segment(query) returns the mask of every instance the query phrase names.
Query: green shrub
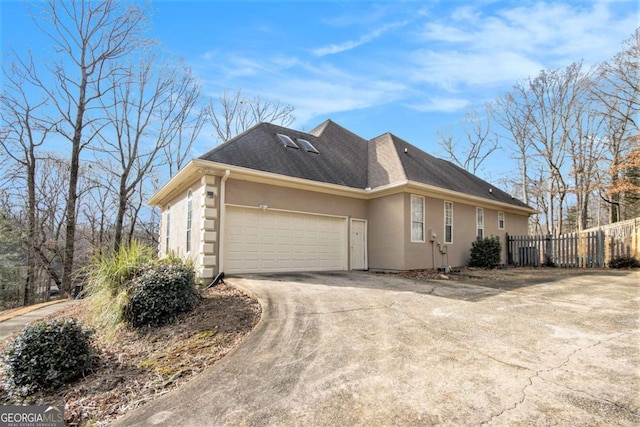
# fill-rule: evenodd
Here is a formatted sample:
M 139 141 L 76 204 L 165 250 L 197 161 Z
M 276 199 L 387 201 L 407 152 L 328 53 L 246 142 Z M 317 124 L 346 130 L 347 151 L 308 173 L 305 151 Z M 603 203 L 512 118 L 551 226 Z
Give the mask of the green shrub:
M 544 266 L 547 267 L 552 268 L 556 268 L 557 266 L 553 259 L 550 255 L 545 255 Z
M 501 244 L 498 237 L 487 237 L 482 240 L 477 240 L 472 243 L 471 254 L 469 265 L 471 267 L 480 267 L 490 269 L 496 268 L 500 264 L 501 254 Z
M 192 265 L 178 260 L 163 260 L 148 265 L 141 274 L 132 281 L 129 294 L 129 302 L 125 305 L 123 314 L 126 321 L 134 327 L 150 326 L 154 327 L 163 325 L 174 319 L 176 315 L 189 311 L 194 308 L 198 298 L 195 286 L 195 273 Z
M 3 359 L 6 365 L 6 386 L 13 397 L 26 397 L 40 390 L 54 389 L 69 383 L 82 376 L 91 368 L 95 353 L 92 344 L 92 331 L 83 329 L 81 325 L 73 319 L 59 319 L 29 325 L 14 339 L 3 355 Z
M 611 259 L 608 264 L 609 268 L 619 269 L 640 268 L 640 261 L 634 257 L 628 256 L 620 256 Z
M 133 279 L 141 274 L 148 264 L 152 262 L 154 258 L 153 249 L 134 240 L 128 245 L 123 245 L 118 252 L 111 252 L 100 255 L 94 259 L 88 270 L 87 297 L 90 307 L 90 312 L 92 323 L 106 333 L 107 337 L 113 337 L 123 320 L 123 310 L 129 299 L 129 288 Z

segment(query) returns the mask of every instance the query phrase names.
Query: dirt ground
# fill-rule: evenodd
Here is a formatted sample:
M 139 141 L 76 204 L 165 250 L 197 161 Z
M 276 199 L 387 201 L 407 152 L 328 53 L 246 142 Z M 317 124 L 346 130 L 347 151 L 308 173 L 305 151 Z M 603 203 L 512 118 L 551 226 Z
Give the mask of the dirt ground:
M 221 284 L 217 287 L 206 291 L 200 303 L 195 310 L 178 318 L 176 322 L 161 328 L 139 331 L 128 330 L 118 336 L 116 341 L 107 342 L 97 333 L 97 343 L 100 349 L 99 359 L 92 372 L 83 379 L 64 389 L 38 394 L 28 404 L 47 405 L 65 402 L 65 425 L 105 425 L 125 413 L 178 387 L 223 357 L 239 343 L 253 328 L 260 317 L 261 309 L 257 302 L 232 287 Z M 57 313 L 49 318 L 74 317 L 86 324 L 86 306 L 84 302 L 70 309 Z M 12 404 L 4 390 L 2 380 L 0 380 L 1 404 Z M 6 345 L 10 339 L 1 344 Z
M 541 283 L 553 282 L 569 277 L 576 277 L 587 275 L 607 273 L 608 274 L 616 274 L 616 270 L 604 269 L 581 269 L 538 267 L 501 267 L 489 270 L 481 268 L 459 267 L 446 274 L 432 270 L 417 270 L 395 273 L 402 277 L 417 280 L 442 280 L 461 281 L 484 286 L 505 289 Z

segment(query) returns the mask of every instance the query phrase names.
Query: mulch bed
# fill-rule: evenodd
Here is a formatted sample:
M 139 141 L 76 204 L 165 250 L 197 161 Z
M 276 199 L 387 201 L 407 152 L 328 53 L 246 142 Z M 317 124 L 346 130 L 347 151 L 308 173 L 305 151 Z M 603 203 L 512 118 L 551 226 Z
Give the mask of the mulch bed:
M 106 341 L 97 330 L 97 342 L 99 349 L 99 357 L 92 371 L 84 378 L 62 389 L 37 394 L 26 403 L 33 405 L 53 405 L 65 402 L 65 425 L 76 426 L 88 425 L 106 425 L 125 413 L 178 387 L 223 357 L 240 343 L 259 321 L 262 310 L 257 302 L 233 287 L 221 284 L 216 287 L 205 291 L 202 300 L 193 311 L 180 316 L 171 324 L 160 328 L 141 330 L 122 329 L 115 340 Z M 87 325 L 87 304 L 82 302 L 70 309 L 49 318 L 73 317 Z M 4 390 L 4 384 L 0 378 L 0 404 L 14 404 Z M 4 351 L 10 340 L 0 343 L 0 351 Z M 0 365 L 0 375 L 4 371 Z

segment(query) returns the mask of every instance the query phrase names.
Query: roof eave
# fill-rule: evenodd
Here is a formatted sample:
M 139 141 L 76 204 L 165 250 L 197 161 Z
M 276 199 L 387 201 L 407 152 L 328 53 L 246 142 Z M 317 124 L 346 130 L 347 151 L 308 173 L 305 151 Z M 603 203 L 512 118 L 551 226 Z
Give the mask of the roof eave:
M 526 213 L 530 215 L 538 213 L 537 211 L 531 208 L 481 197 L 439 187 L 415 181 L 407 181 L 407 188 L 418 190 L 443 197 L 448 197 L 449 199 L 468 202 L 472 201 L 480 205 L 490 207 L 499 207 L 504 209 L 521 213 Z
M 193 159 L 148 200 L 148 204 L 152 206 L 162 206 L 170 201 L 198 178 L 204 175 L 212 175 L 221 176 L 228 169 L 231 173 L 230 178 L 243 179 L 254 182 L 283 186 L 293 188 L 362 199 L 371 199 L 401 192 L 406 190 L 413 191 L 418 191 L 427 195 L 438 196 L 465 203 L 473 202 L 479 205 L 490 207 L 498 207 L 503 209 L 531 215 L 537 213 L 534 209 L 480 197 L 410 180 L 399 181 L 373 188 L 360 189 L 337 184 L 326 183 L 268 172 L 200 159 Z

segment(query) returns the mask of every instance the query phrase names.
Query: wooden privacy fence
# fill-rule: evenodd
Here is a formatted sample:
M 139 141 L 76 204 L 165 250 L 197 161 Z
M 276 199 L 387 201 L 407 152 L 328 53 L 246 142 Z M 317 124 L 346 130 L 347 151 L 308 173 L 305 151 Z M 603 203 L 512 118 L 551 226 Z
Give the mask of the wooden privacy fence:
M 579 268 L 604 268 L 612 258 L 624 256 L 638 258 L 640 254 L 640 218 L 630 220 L 583 231 L 555 236 L 549 235 L 527 236 L 506 236 L 508 261 L 509 265 L 526 266 L 554 265 L 562 267 Z

